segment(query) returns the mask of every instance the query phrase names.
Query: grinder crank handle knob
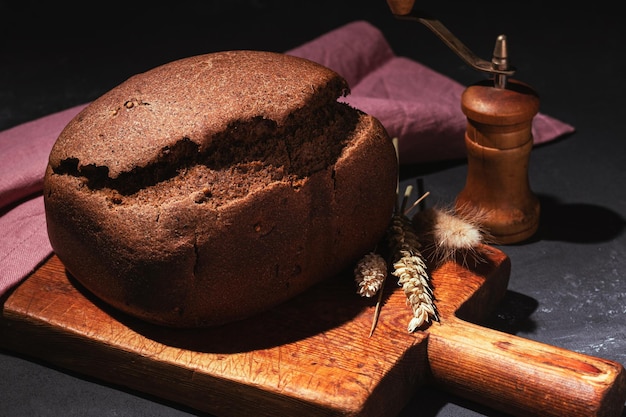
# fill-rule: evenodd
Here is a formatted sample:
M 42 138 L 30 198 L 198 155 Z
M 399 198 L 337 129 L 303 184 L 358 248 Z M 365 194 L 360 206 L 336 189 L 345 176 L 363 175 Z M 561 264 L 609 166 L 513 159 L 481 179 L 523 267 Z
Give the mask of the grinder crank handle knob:
M 429 364 L 435 384 L 440 385 L 447 391 L 516 416 L 559 417 L 618 417 L 622 415 L 626 398 L 626 374 L 623 366 L 619 363 L 578 353 L 483 327 L 453 317 L 442 326 L 431 326 L 428 342 Z M 458 352 L 454 356 L 449 352 Z
M 404 16 L 410 14 L 414 6 L 415 0 L 387 0 L 387 3 L 392 13 L 397 16 Z

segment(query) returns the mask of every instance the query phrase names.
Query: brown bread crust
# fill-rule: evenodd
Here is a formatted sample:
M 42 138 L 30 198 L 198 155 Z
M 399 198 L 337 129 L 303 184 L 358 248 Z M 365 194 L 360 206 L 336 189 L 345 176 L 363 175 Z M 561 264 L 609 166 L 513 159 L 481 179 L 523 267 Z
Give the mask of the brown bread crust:
M 349 92 L 346 81 L 329 69 L 303 59 L 270 52 L 230 51 L 185 58 L 133 77 L 93 102 L 68 124 L 53 147 L 44 181 L 44 198 L 51 245 L 70 273 L 97 297 L 128 314 L 158 324 L 177 327 L 194 327 L 220 324 L 248 317 L 285 301 L 354 264 L 362 254 L 374 248 L 389 223 L 395 199 L 397 164 L 394 148 L 383 126 L 374 118 L 336 100 Z

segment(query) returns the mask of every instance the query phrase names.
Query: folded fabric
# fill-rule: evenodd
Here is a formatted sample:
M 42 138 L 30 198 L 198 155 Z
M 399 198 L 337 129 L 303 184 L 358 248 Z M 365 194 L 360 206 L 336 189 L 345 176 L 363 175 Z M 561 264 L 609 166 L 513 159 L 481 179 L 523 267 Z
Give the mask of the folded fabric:
M 380 31 L 367 22 L 357 20 L 285 53 L 310 59 L 328 67 L 345 77 L 351 87 L 351 95 L 341 100 L 378 118 L 392 136 L 399 139 L 400 164 L 412 164 L 465 157 L 464 133 L 466 120 L 460 109 L 460 96 L 465 87 L 451 79 L 407 58 L 396 56 Z M 0 228 L 2 235 L 0 242 L 0 296 L 27 276 L 52 253 L 46 230 L 43 200 L 41 193 L 43 177 L 51 148 L 65 125 L 88 104 L 84 104 L 15 127 L 0 133 Z M 533 119 L 533 134 L 535 144 L 547 142 L 574 131 L 574 127 L 540 113 Z
M 2 243 L 0 247 L 0 296 L 7 290 L 12 287 L 31 271 L 53 252 L 48 239 L 45 218 L 43 211 L 43 196 L 39 196 L 26 201 L 0 216 L 0 230 L 2 230 Z
M 56 139 L 64 127 L 85 105 L 80 105 L 0 132 L 0 230 L 2 234 L 0 238 L 0 297 L 31 272 L 53 252 L 47 234 L 43 202 L 41 191 L 49 153 Z
M 11 128 L 0 133 L 0 208 L 5 207 L 42 189 L 43 174 L 46 168 L 50 151 L 56 139 L 64 127 L 79 111 L 87 105 L 81 105 Z

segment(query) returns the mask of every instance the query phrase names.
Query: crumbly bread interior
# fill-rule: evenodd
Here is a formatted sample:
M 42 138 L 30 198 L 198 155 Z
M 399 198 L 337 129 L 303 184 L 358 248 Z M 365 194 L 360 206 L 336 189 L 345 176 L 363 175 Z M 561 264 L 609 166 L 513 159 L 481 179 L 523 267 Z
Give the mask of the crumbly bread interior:
M 75 158 L 62 159 L 60 166 L 53 168 L 55 174 L 81 177 L 86 187 L 99 193 L 106 192 L 112 204 L 155 204 L 172 199 L 177 200 L 192 195 L 195 202 L 216 208 L 278 181 L 290 183 L 294 188 L 298 188 L 306 177 L 335 163 L 346 144 L 353 134 L 361 113 L 344 103 L 334 102 L 325 106 L 301 109 L 293 114 L 283 126 L 278 126 L 274 121 L 258 117 L 248 121 L 233 122 L 227 130 L 215 135 L 205 151 L 200 152 L 197 144 L 187 138 L 182 138 L 171 146 L 165 147 L 150 164 L 121 174 L 116 178 L 110 178 L 106 167 L 83 165 Z

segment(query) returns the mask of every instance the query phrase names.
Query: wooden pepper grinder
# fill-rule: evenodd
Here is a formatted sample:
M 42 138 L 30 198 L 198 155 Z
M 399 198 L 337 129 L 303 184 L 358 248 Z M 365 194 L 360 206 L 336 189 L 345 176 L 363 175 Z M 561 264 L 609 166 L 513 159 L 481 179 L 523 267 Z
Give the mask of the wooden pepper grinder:
M 465 137 L 467 149 L 468 168 L 465 188 L 458 194 L 455 204 L 458 211 L 479 210 L 484 219 L 484 227 L 493 236 L 495 244 L 508 244 L 520 242 L 529 238 L 536 232 L 539 223 L 540 207 L 539 200 L 530 189 L 528 175 L 529 158 L 533 146 L 532 121 L 539 109 L 539 97 L 530 86 L 501 74 L 495 74 L 493 79 L 471 85 L 462 94 L 461 105 L 468 122 Z M 505 35 L 501 35 L 497 39 L 492 61 L 495 69 L 504 70 L 508 68 L 508 55 Z

